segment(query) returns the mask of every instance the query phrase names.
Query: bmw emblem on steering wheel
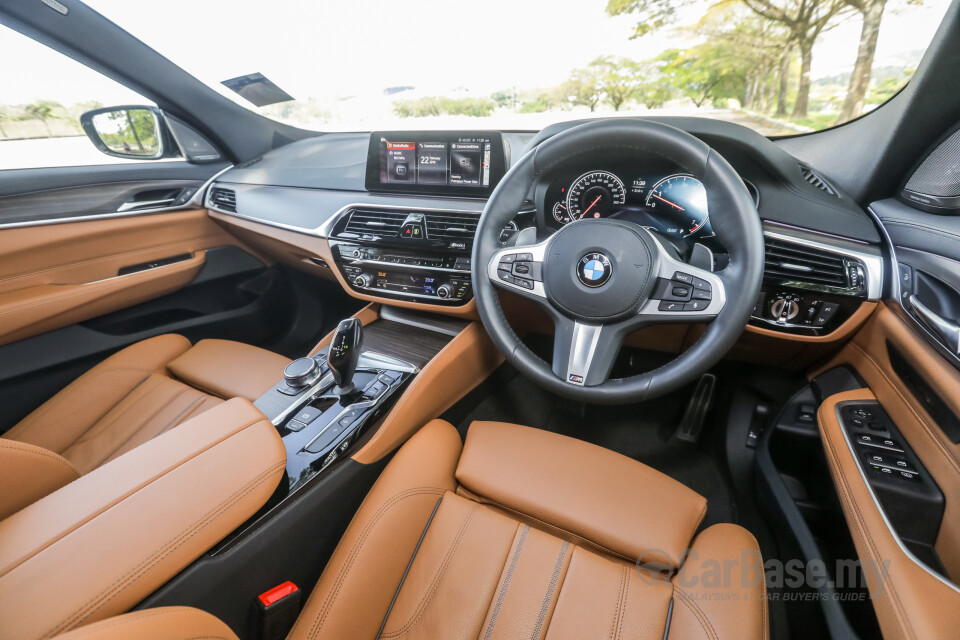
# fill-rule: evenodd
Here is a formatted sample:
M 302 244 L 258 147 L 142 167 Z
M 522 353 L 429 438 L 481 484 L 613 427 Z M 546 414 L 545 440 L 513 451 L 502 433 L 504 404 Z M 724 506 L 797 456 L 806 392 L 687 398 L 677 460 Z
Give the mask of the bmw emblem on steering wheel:
M 594 288 L 602 286 L 608 281 L 612 274 L 612 266 L 609 260 L 603 253 L 593 252 L 584 255 L 580 260 L 577 269 L 577 274 L 579 279 L 585 286 Z

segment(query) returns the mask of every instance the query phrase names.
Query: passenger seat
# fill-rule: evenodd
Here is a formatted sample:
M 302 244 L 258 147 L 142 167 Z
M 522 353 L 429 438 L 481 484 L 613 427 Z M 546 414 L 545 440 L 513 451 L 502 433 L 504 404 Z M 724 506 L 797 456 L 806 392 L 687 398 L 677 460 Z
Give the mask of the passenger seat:
M 289 359 L 260 348 L 226 340 L 202 340 L 193 347 L 185 337 L 169 334 L 148 339 L 130 346 L 109 357 L 73 382 L 0 437 L 0 520 L 141 444 L 230 398 L 241 397 L 254 401 L 281 379 Z

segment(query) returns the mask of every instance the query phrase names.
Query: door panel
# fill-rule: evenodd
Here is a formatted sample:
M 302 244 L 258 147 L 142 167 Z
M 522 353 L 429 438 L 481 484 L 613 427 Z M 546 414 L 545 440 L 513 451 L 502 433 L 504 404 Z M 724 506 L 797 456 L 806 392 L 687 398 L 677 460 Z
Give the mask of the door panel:
M 204 209 L 0 230 L 0 345 L 89 319 L 175 291 L 190 282 L 199 272 L 204 262 L 206 249 L 223 246 L 239 246 L 239 242 L 211 220 Z M 149 268 L 151 262 L 174 259 L 178 261 Z M 131 268 L 143 269 L 125 274 Z

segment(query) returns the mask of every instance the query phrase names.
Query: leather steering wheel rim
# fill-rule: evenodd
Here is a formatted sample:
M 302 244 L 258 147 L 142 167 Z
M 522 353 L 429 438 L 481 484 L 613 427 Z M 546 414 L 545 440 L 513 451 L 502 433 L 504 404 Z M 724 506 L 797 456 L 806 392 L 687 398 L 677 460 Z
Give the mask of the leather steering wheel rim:
M 638 402 L 665 394 L 686 385 L 719 361 L 733 345 L 745 327 L 758 294 L 763 272 L 764 253 L 763 233 L 753 199 L 736 171 L 704 142 L 679 129 L 651 121 L 635 119 L 600 120 L 575 127 L 551 137 L 524 155 L 506 174 L 489 199 L 479 221 L 472 256 L 473 290 L 481 319 L 494 344 L 521 373 L 555 394 L 585 402 L 611 404 Z M 568 380 L 523 344 L 504 316 L 497 293 L 496 264 L 490 262 L 511 252 L 523 252 L 525 247 L 502 248 L 499 243 L 501 229 L 516 216 L 532 187 L 541 176 L 576 157 L 605 151 L 661 157 L 672 162 L 703 183 L 706 190 L 709 215 L 715 233 L 729 253 L 729 263 L 721 272 L 699 274 L 720 288 L 720 308 L 714 315 L 667 315 L 667 322 L 709 321 L 700 339 L 674 360 L 654 370 L 626 378 L 607 379 L 605 375 L 577 383 Z M 554 359 L 564 357 L 561 333 L 592 331 L 618 349 L 624 336 L 639 325 L 631 318 L 597 326 L 570 318 L 568 313 L 551 302 L 550 292 L 542 285 L 537 287 L 539 299 L 556 324 Z M 550 258 L 550 242 L 559 232 L 537 247 L 545 260 Z M 661 253 L 660 271 L 679 265 Z M 580 221 L 571 224 L 592 225 L 594 221 Z

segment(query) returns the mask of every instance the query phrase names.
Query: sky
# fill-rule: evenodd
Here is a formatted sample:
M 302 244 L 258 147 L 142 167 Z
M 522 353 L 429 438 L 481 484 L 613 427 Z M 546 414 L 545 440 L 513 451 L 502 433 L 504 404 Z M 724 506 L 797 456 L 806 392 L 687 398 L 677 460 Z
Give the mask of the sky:
M 154 0 L 88 0 L 91 6 L 208 84 L 259 71 L 297 98 L 351 95 L 411 84 L 424 92 L 462 87 L 481 94 L 511 87 L 548 87 L 562 82 L 574 67 L 583 66 L 602 53 L 648 60 L 667 48 L 693 44 L 682 31 L 670 29 L 641 39 L 631 40 L 635 16 L 608 17 L 605 12 L 606 0 L 487 0 L 481 3 L 458 0 L 269 0 L 233 0 L 227 3 L 198 0 L 163 0 L 161 11 Z M 94 99 L 109 104 L 143 100 L 124 88 L 5 27 L 0 27 L 0 60 L 19 62 L 0 65 L 0 103 L 15 104 L 48 98 L 66 104 Z M 927 0 L 922 7 L 904 7 L 903 0 L 891 0 L 879 39 L 877 59 L 895 61 L 901 53 L 926 47 L 949 4 L 948 0 Z M 813 77 L 832 75 L 853 67 L 860 21 L 854 20 L 827 33 L 815 51 Z M 686 11 L 679 22 L 692 23 L 698 18 L 703 6 Z

